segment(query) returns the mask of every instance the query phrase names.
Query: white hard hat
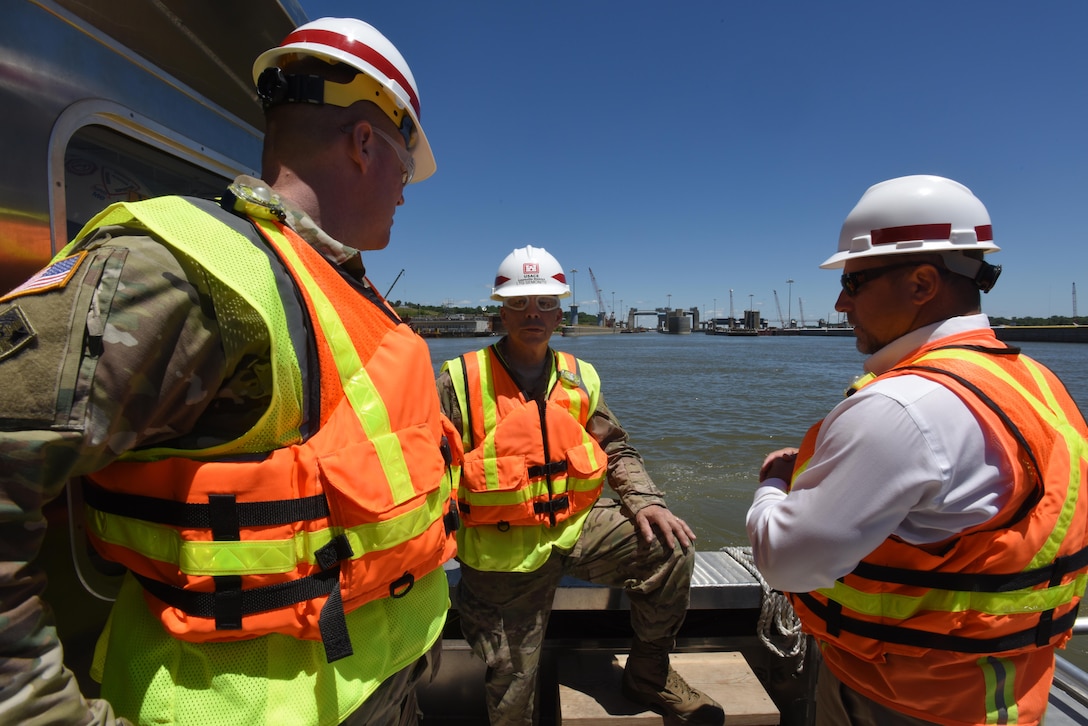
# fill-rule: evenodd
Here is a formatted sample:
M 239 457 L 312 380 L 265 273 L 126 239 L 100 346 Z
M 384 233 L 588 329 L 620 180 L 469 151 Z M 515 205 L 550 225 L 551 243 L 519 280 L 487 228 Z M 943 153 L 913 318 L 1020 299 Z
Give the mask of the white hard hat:
M 370 101 L 379 106 L 401 131 L 415 163 L 414 181 L 421 181 L 434 173 L 436 166 L 433 154 L 420 123 L 420 104 L 418 88 L 408 64 L 393 44 L 373 26 L 358 19 L 326 17 L 304 24 L 289 34 L 279 46 L 266 51 L 257 58 L 253 67 L 253 77 L 258 89 L 258 94 L 266 105 L 287 102 L 325 103 L 346 107 L 360 100 Z M 317 57 L 331 63 L 341 62 L 359 71 L 360 75 L 350 83 L 344 84 L 327 81 L 315 87 L 310 76 L 292 77 L 283 75 L 281 68 L 292 58 L 300 55 Z
M 562 298 L 571 294 L 562 268 L 556 258 L 543 248 L 528 246 L 513 250 L 500 264 L 495 279 L 491 300 L 522 296 L 553 295 Z
M 929 175 L 915 175 L 891 179 L 870 187 L 847 217 L 841 230 L 837 252 L 819 266 L 825 269 L 843 268 L 847 260 L 887 255 L 918 253 L 944 253 L 977 250 L 987 253 L 998 251 L 999 247 L 994 244 L 990 217 L 984 205 L 966 186 L 947 178 Z M 963 259 L 963 255 L 946 255 L 946 259 Z M 960 274 L 968 273 L 954 268 L 955 262 L 949 267 Z

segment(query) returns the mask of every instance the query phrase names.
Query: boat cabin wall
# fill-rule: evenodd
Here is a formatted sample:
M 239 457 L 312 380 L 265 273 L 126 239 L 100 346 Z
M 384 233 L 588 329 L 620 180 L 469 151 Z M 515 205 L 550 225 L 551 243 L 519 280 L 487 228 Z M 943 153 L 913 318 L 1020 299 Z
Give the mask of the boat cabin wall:
M 234 22 L 221 8 L 179 0 L 84 0 L 80 1 L 11 0 L 0 28 L 0 140 L 4 162 L 0 167 L 0 294 L 10 289 L 38 270 L 95 214 L 108 204 L 170 193 L 214 196 L 238 173 L 259 173 L 262 134 L 260 106 L 253 92 L 249 65 L 257 53 L 282 39 L 304 17 L 290 16 L 279 3 L 265 0 L 236 4 L 253 10 L 252 28 Z M 199 68 L 201 72 L 182 81 L 166 69 Z

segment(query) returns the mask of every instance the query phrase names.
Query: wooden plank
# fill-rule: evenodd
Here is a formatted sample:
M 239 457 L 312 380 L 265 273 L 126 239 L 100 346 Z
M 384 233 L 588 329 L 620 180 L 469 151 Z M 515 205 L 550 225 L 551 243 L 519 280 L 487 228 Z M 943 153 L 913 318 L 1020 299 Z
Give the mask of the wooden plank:
M 621 695 L 620 681 L 626 658 L 625 654 L 579 653 L 561 656 L 558 663 L 559 695 L 559 708 L 562 726 L 613 726 L 623 724 L 659 726 L 662 722 L 661 716 L 644 710 Z M 780 722 L 779 712 L 741 654 L 734 652 L 672 654 L 671 664 L 688 682 L 723 705 L 728 726 L 777 726 Z

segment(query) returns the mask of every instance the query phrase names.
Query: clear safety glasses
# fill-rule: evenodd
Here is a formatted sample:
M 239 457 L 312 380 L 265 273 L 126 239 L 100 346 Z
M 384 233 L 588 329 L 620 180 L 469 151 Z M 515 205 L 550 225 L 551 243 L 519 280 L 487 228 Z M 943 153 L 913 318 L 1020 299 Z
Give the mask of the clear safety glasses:
M 397 155 L 402 169 L 402 184 L 406 185 L 411 182 L 414 176 L 415 167 L 415 163 L 409 151 L 400 145 L 389 135 L 372 125 L 371 129 L 378 137 L 383 139 L 390 145 Z
M 534 300 L 538 311 L 543 312 L 550 312 L 558 309 L 560 305 L 560 299 L 556 296 L 518 296 L 504 299 L 503 304 L 506 308 L 519 312 L 526 310 L 530 300 Z

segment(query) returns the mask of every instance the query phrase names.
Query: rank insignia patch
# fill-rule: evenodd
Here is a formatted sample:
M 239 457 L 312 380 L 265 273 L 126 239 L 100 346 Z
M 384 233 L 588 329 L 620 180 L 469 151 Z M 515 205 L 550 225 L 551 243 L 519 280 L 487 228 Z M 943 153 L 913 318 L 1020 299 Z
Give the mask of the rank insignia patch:
M 11 299 L 22 295 L 37 294 L 57 289 L 63 288 L 70 280 L 87 254 L 87 251 L 83 251 L 50 264 L 17 287 L 0 297 L 0 301 Z
M 22 311 L 17 305 L 0 312 L 0 360 L 3 360 L 15 354 L 29 343 L 35 336 L 34 332 Z

